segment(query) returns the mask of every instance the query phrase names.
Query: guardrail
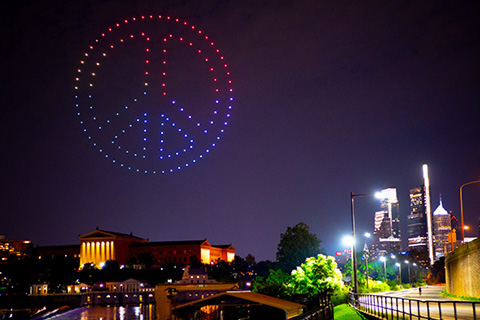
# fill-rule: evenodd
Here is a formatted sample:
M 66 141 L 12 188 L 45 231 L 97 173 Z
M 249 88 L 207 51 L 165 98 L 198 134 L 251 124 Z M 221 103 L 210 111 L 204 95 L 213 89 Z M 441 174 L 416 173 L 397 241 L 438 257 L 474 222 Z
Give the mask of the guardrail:
M 480 320 L 477 315 L 480 315 L 480 302 L 448 300 L 430 300 L 412 299 L 371 294 L 357 294 L 349 293 L 349 304 L 359 310 L 383 319 L 408 319 L 412 320 L 416 319 L 441 320 L 448 320 L 452 319 L 459 320 Z

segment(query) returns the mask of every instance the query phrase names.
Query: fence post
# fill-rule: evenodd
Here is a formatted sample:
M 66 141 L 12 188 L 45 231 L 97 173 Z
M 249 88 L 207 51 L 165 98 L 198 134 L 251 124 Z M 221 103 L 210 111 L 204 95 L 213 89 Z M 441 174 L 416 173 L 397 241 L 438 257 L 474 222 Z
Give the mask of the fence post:
M 417 314 L 418 320 L 420 320 L 420 302 L 421 301 L 417 300 Z
M 397 319 L 399 319 L 399 315 L 398 304 L 398 298 L 394 299 L 396 300 L 396 304 L 397 314 Z

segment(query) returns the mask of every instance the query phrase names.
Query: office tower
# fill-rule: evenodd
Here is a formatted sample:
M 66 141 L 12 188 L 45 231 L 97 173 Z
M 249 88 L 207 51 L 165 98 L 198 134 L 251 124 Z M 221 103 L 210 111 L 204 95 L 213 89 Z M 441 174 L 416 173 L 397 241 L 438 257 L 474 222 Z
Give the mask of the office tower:
M 435 260 L 437 260 L 441 257 L 445 255 L 452 250 L 451 245 L 448 240 L 448 235 L 451 231 L 451 218 L 449 213 L 445 210 L 443 206 L 441 196 L 440 199 L 440 204 L 433 213 L 434 239 L 435 256 Z
M 425 211 L 425 205 L 424 186 L 416 188 L 410 190 L 410 213 L 407 218 L 407 226 L 408 244 L 409 250 L 415 250 L 419 252 L 428 252 L 427 235 L 427 225 Z
M 401 244 L 399 212 L 399 208 L 396 189 L 394 188 L 382 189 L 382 193 L 384 196 L 381 203 L 381 211 L 375 212 L 374 227 L 373 255 L 376 257 L 393 253 L 395 254 L 401 251 Z

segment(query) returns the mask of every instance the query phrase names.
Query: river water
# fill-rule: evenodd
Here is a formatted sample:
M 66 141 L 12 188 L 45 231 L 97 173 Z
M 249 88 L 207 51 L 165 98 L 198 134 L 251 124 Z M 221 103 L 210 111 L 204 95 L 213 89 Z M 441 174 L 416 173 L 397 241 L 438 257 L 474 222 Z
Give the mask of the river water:
M 130 306 L 90 306 L 74 309 L 57 315 L 53 315 L 47 318 L 41 318 L 48 320 L 155 320 L 156 316 L 155 305 L 149 304 L 150 305 Z

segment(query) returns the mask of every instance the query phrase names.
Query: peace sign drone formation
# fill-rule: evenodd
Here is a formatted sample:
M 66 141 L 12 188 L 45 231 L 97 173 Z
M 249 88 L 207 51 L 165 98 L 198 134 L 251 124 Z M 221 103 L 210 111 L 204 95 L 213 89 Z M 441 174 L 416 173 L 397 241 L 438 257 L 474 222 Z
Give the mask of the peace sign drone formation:
M 161 174 L 174 172 L 190 166 L 210 153 L 222 137 L 231 115 L 233 92 L 229 68 L 220 50 L 202 31 L 184 21 L 166 16 L 151 15 L 128 18 L 106 29 L 83 54 L 75 78 L 75 108 L 84 131 L 94 147 L 113 163 L 132 171 L 147 174 Z

